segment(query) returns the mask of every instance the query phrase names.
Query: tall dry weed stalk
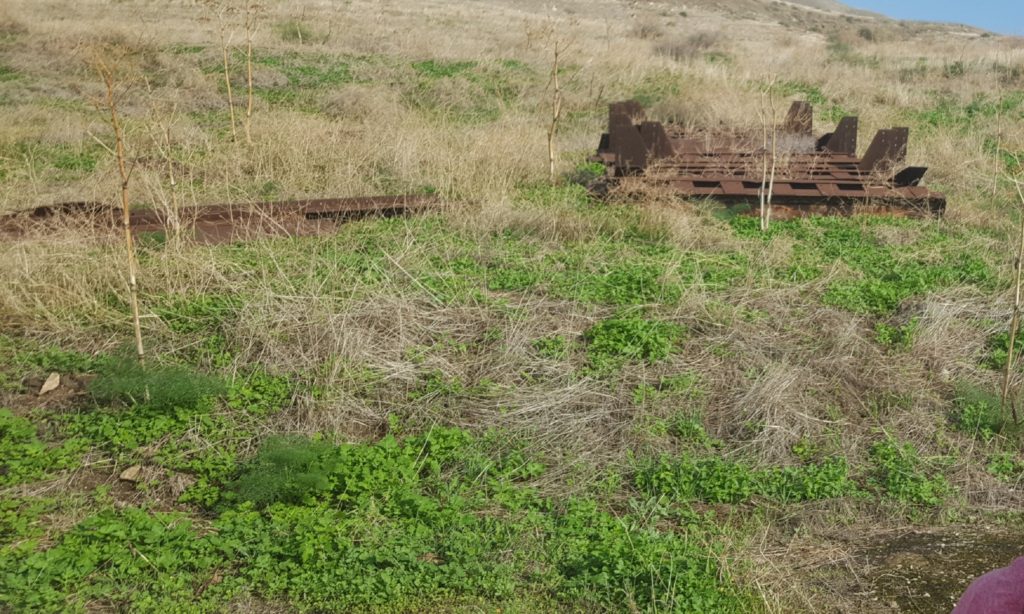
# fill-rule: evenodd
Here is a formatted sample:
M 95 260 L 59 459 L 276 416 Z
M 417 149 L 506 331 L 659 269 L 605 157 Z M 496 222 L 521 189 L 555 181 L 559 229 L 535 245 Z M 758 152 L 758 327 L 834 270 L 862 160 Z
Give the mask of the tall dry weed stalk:
M 120 180 L 120 195 L 126 256 L 126 267 L 128 278 L 136 354 L 141 365 L 145 363 L 145 353 L 141 328 L 138 283 L 138 262 L 131 227 L 131 211 L 129 193 L 130 172 L 126 161 L 124 131 L 118 112 L 118 97 L 116 92 L 118 85 L 118 59 L 110 60 L 109 55 L 118 55 L 117 50 L 103 49 L 92 49 L 90 63 L 105 85 L 105 98 L 97 103 L 97 107 L 104 109 L 110 114 L 110 122 L 115 138 L 115 147 L 114 151 Z M 126 90 L 131 84 L 130 80 L 126 85 Z
M 1014 295 L 1014 300 L 1009 330 L 1007 358 L 1001 394 L 1001 410 L 1005 419 L 1006 408 L 1009 398 L 1011 378 L 1015 362 L 1015 341 L 1019 330 L 1022 299 L 1022 272 L 1024 272 L 1024 222 L 1024 191 L 1021 180 L 1014 180 L 1015 187 L 1020 201 L 1019 216 L 1019 240 L 1014 263 L 1015 274 Z M 1015 402 L 1009 402 L 1014 423 L 1019 423 L 1018 415 Z
M 767 85 L 761 92 L 761 102 L 759 110 L 760 119 L 762 126 L 763 145 L 762 166 L 762 180 L 759 190 L 760 228 L 762 232 L 769 230 L 772 208 L 772 197 L 777 167 L 778 142 L 777 135 L 778 129 L 777 110 L 774 89 L 776 78 L 772 77 Z
M 158 135 L 154 136 L 153 140 L 165 164 L 170 193 L 170 209 L 168 213 L 168 219 L 171 232 L 171 241 L 176 245 L 180 243 L 181 232 L 180 202 L 177 178 L 172 155 L 171 126 L 175 120 L 176 114 L 176 104 L 171 110 L 169 118 L 166 122 L 158 121 Z

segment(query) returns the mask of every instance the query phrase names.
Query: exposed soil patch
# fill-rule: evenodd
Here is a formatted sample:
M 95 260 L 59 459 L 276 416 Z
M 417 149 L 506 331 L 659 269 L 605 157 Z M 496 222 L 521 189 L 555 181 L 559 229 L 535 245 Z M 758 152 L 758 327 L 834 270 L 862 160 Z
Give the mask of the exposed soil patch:
M 56 388 L 40 394 L 41 388 L 47 377 L 33 376 L 26 377 L 21 383 L 21 390 L 0 392 L 0 407 L 8 408 L 16 415 L 26 417 L 34 410 L 43 409 L 58 413 L 72 409 L 81 405 L 81 401 L 87 394 L 87 386 L 93 376 L 82 374 L 61 374 L 59 384 Z
M 1024 555 L 1024 535 L 993 527 L 990 532 L 983 527 L 952 527 L 938 530 L 911 531 L 876 537 L 855 557 L 862 567 L 857 593 L 866 596 L 881 611 L 948 614 L 972 580 L 987 572 L 1007 565 L 1016 558 Z

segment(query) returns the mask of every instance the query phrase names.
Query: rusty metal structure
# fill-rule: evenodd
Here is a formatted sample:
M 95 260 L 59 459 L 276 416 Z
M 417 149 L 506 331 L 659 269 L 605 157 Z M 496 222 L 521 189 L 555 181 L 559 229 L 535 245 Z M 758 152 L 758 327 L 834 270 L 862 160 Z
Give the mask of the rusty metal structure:
M 169 232 L 177 224 L 183 234 L 200 243 L 210 244 L 249 240 L 262 236 L 302 236 L 332 232 L 340 223 L 372 216 L 392 217 L 437 208 L 439 201 L 429 196 L 408 195 L 283 201 L 251 204 L 215 205 L 181 208 L 175 221 L 167 213 L 146 209 L 131 211 L 130 226 L 134 234 Z M 109 232 L 122 227 L 122 209 L 98 203 L 80 202 L 41 207 L 0 217 L 0 236 L 14 237 L 45 233 L 64 226 L 76 229 L 91 228 L 99 232 Z
M 623 187 L 628 192 L 631 187 L 660 187 L 686 199 L 710 198 L 728 205 L 758 205 L 761 194 L 770 188 L 773 216 L 786 217 L 821 214 L 881 213 L 913 217 L 940 216 L 945 211 L 946 197 L 921 185 L 926 167 L 901 167 L 906 158 L 909 128 L 880 129 L 861 156 L 857 157 L 858 117 L 844 117 L 833 132 L 815 138 L 813 131 L 813 110 L 809 102 L 794 102 L 781 125 L 758 131 L 687 130 L 679 125 L 648 121 L 641 105 L 633 100 L 610 104 L 608 128 L 593 159 L 606 165 L 606 183 Z M 773 163 L 775 168 L 773 182 L 769 169 Z

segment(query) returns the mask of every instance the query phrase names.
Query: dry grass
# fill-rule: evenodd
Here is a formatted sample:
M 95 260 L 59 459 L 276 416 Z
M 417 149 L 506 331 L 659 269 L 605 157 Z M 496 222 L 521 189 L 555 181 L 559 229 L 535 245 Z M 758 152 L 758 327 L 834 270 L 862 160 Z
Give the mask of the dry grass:
M 183 204 L 403 192 L 430 186 L 456 206 L 444 217 L 448 229 L 481 239 L 503 233 L 527 235 L 544 250 L 626 231 L 614 216 L 585 215 L 566 203 L 524 204 L 516 198 L 516 187 L 545 177 L 545 50 L 527 34 L 544 19 L 562 19 L 580 44 L 566 61 L 581 73 L 566 94 L 567 116 L 559 128 L 559 171 L 570 171 L 593 149 L 604 122 L 604 103 L 637 94 L 652 96 L 655 113 L 699 126 L 756 126 L 758 90 L 771 77 L 816 88 L 828 101 L 861 116 L 862 132 L 914 121 L 909 162 L 930 165 L 929 179 L 951 197 L 947 225 L 975 230 L 979 253 L 999 253 L 999 235 L 1010 227 L 1000 161 L 988 150 L 993 134 L 1008 151 L 1024 151 L 1024 123 L 998 115 L 984 120 L 984 130 L 941 124 L 927 131 L 913 113 L 936 108 L 936 91 L 961 109 L 979 95 L 997 99 L 1020 88 L 1013 71 L 1024 66 L 1024 47 L 1004 39 L 871 22 L 872 40 L 855 34 L 864 25 L 821 12 L 798 14 L 821 27 L 819 33 L 764 20 L 761 3 L 735 3 L 739 22 L 698 6 L 683 17 L 640 7 L 634 19 L 622 3 L 567 3 L 554 18 L 528 3 L 376 2 L 279 4 L 268 9 L 266 25 L 301 19 L 320 34 L 300 43 L 265 26 L 255 41 L 256 56 L 348 63 L 352 79 L 300 92 L 294 105 L 257 98 L 250 146 L 229 139 L 225 97 L 218 86 L 216 22 L 195 3 L 103 2 L 53 3 L 9 0 L 0 11 L 1 64 L 18 76 L 0 83 L 4 121 L 0 134 L 0 212 L 70 200 L 114 201 L 117 183 L 114 162 L 95 141 L 110 143 L 101 116 L 84 101 L 99 90 L 81 62 L 81 48 L 98 39 L 126 44 L 150 87 L 135 87 L 123 97 L 134 199 L 145 206 L 166 207 L 170 194 L 156 129 L 169 124 Z M 256 364 L 271 371 L 308 374 L 321 395 L 306 392 L 267 429 L 365 439 L 384 431 L 391 415 L 419 426 L 440 423 L 483 429 L 496 426 L 526 438 L 553 467 L 540 486 L 548 492 L 582 490 L 604 469 L 625 466 L 649 419 L 666 417 L 666 407 L 638 413 L 631 397 L 635 385 L 674 373 L 695 372 L 706 394 L 704 414 L 709 431 L 726 442 L 728 455 L 773 464 L 791 462 L 794 443 L 835 437 L 848 458 L 863 462 L 869 442 L 883 429 L 917 444 L 927 456 L 946 454 L 949 444 L 933 436 L 944 427 L 955 381 L 989 382 L 993 376 L 978 367 L 978 353 L 1008 312 L 1008 296 L 955 288 L 928 295 L 897 316 L 920 318 L 910 351 L 886 354 L 874 339 L 873 322 L 814 301 L 831 280 L 847 273 L 840 265 L 804 285 L 773 284 L 751 274 L 717 293 L 696 285 L 657 314 L 690 330 L 684 351 L 658 366 L 626 369 L 617 383 L 577 375 L 572 359 L 539 359 L 530 344 L 552 334 L 574 339 L 615 309 L 580 305 L 537 294 L 508 297 L 509 305 L 442 301 L 419 285 L 413 272 L 423 261 L 450 259 L 411 225 L 377 270 L 378 284 L 341 291 L 323 280 L 346 275 L 346 264 L 315 248 L 337 239 L 310 239 L 301 268 L 282 254 L 282 241 L 269 240 L 247 248 L 254 264 L 241 264 L 221 249 L 178 244 L 146 253 L 140 279 L 144 302 L 166 296 L 244 294 L 238 320 L 226 334 L 233 356 L 227 375 Z M 11 323 L 11 333 L 90 351 L 110 351 L 123 343 L 129 330 L 117 246 L 70 229 L 0 245 L 0 323 Z M 674 248 L 715 254 L 742 250 L 762 273 L 785 265 L 794 247 L 785 238 L 763 245 L 746 241 L 702 208 L 650 193 L 639 226 L 663 232 Z M 735 548 L 770 572 L 754 578 L 771 610 L 812 609 L 820 594 L 804 583 L 802 566 L 845 565 L 852 555 L 835 544 L 824 546 L 768 526 L 760 543 Z M 984 456 L 968 448 L 951 478 L 963 494 L 962 509 L 1007 510 L 1019 505 L 1021 495 L 984 472 Z M 409 395 L 432 372 L 470 386 L 489 381 L 495 391 L 461 396 L 457 405 Z M 189 349 L 152 313 L 141 323 L 157 354 L 177 355 Z M 475 78 L 426 76 L 414 66 L 422 61 L 476 63 Z M 263 64 L 254 75 L 256 88 L 287 89 L 284 70 Z M 471 111 L 496 98 L 488 88 L 491 73 L 512 91 L 479 119 Z M 359 391 L 352 369 L 368 365 L 380 376 L 372 392 Z M 878 509 L 831 510 L 823 516 L 878 518 Z M 887 246 L 910 241 L 897 230 L 882 231 Z M 828 33 L 848 47 L 845 53 L 829 51 Z M 358 237 L 347 237 L 339 250 L 358 253 Z M 847 595 L 832 594 L 840 610 L 858 601 Z M 93 159 L 94 169 L 76 166 L 77 155 Z M 245 602 L 239 608 L 259 612 L 264 604 Z

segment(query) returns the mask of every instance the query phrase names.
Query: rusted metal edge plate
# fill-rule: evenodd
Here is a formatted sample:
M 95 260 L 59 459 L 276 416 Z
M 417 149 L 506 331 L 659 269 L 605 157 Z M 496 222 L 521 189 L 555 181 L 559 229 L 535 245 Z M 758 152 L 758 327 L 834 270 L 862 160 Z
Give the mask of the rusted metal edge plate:
M 827 184 L 816 189 L 792 189 L 776 184 L 772 192 L 772 209 L 783 213 L 777 218 L 816 215 L 852 215 L 856 214 L 889 215 L 900 217 L 929 218 L 942 216 L 946 207 L 946 199 L 942 194 L 915 187 L 898 190 L 881 187 L 874 187 L 854 195 L 839 191 L 835 184 Z M 756 212 L 759 203 L 760 185 L 756 187 L 730 185 L 728 193 L 722 188 L 703 187 L 700 182 L 681 180 L 660 184 L 647 178 L 637 177 L 619 181 L 619 193 L 628 196 L 633 190 L 642 195 L 645 189 L 662 185 L 671 189 L 680 199 L 707 200 L 722 204 L 734 210 Z

